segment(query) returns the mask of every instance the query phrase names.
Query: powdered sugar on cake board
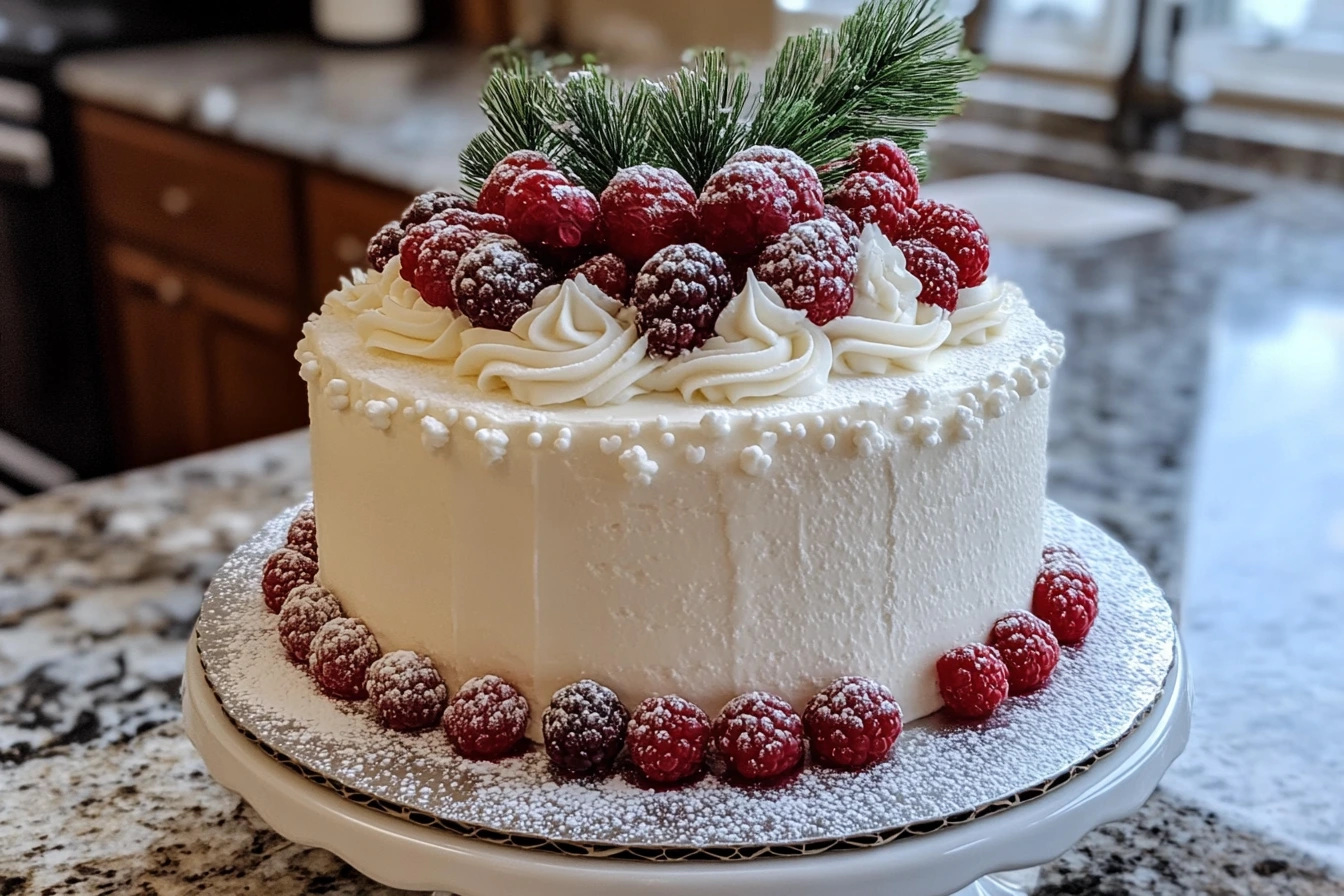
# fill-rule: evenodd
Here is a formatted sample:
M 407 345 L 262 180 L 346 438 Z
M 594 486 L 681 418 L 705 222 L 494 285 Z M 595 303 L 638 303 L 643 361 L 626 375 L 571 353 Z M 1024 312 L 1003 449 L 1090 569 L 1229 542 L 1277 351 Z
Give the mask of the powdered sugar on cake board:
M 1174 651 L 1174 628 L 1165 599 L 1140 566 L 1101 531 L 1052 504 L 1046 506 L 1046 541 L 1073 544 L 1086 559 L 1101 586 L 1101 612 L 1083 647 L 1066 648 L 1049 687 L 1031 695 L 1010 698 L 987 723 L 960 723 L 936 714 L 908 725 L 888 760 L 860 772 L 841 772 L 810 764 L 794 778 L 763 787 L 744 787 L 712 774 L 683 787 L 648 790 L 620 771 L 599 780 L 556 777 L 539 746 L 499 761 L 471 761 L 456 754 L 439 728 L 411 735 L 380 728 L 369 702 L 341 702 L 322 695 L 303 668 L 289 661 L 275 634 L 276 617 L 264 609 L 258 585 L 261 562 L 281 542 L 292 513 L 277 518 L 230 558 L 212 583 L 197 628 L 197 642 L 209 680 L 226 712 L 242 730 L 339 791 L 419 822 L 522 845 L 653 858 L 743 858 L 763 852 L 819 851 L 837 845 L 870 846 L 999 811 L 1072 778 L 1134 728 L 1159 697 Z

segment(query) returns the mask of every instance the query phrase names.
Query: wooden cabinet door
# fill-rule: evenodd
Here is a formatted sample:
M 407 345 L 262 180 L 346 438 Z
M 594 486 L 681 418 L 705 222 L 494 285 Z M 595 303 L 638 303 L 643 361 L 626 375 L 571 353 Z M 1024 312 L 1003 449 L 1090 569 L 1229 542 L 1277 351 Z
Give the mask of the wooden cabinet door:
M 324 296 L 338 285 L 339 279 L 353 268 L 367 266 L 366 252 L 369 238 L 387 222 L 398 219 L 412 197 L 408 194 L 379 187 L 320 171 L 311 171 L 307 174 L 305 191 L 307 224 L 310 252 L 310 275 L 313 307 L 319 306 Z
M 212 317 L 204 330 L 209 381 L 211 385 L 210 419 L 211 439 L 218 446 L 233 444 L 282 432 L 307 425 L 306 386 L 298 375 L 298 366 L 293 357 L 297 333 L 290 339 L 243 326 L 225 317 Z

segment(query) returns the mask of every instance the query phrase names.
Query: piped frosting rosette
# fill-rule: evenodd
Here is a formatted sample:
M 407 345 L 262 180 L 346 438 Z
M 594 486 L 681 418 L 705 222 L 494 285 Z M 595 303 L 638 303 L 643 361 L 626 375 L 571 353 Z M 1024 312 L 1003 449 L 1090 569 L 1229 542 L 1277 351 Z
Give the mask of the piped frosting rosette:
M 393 257 L 383 271 L 354 269 L 348 277 L 342 277 L 338 288 L 329 292 L 325 298 L 325 303 L 337 305 L 355 313 L 381 308 L 388 300 L 402 307 L 412 307 L 421 299 L 418 291 L 408 282 L 400 277 L 401 264 L 399 257 Z
M 456 375 L 475 378 L 482 392 L 505 388 L 518 400 L 538 407 L 580 400 L 591 406 L 622 402 L 647 389 L 637 383 L 663 361 L 647 356 L 647 341 L 630 325 L 617 318 L 622 306 L 581 276 L 547 288 L 538 293 L 533 306 L 508 332 L 474 327 L 462 334 L 462 352 L 453 369 Z
M 849 315 L 832 321 L 823 328 L 834 348 L 834 370 L 840 374 L 889 374 L 899 370 L 924 370 L 933 352 L 945 342 L 952 328 L 949 314 L 943 309 L 917 301 L 923 284 L 906 269 L 904 254 L 874 225 L 868 224 L 861 235 L 856 267 L 855 300 Z
M 785 397 L 812 394 L 825 388 L 832 363 L 832 347 L 825 334 L 801 312 L 786 308 L 774 290 L 761 282 L 749 270 L 746 285 L 717 318 L 716 335 L 700 349 L 667 363 L 639 382 L 648 391 L 679 391 L 687 401 L 698 395 L 712 402 L 736 402 L 749 398 Z
M 997 278 L 991 278 L 976 287 L 966 288 L 959 291 L 957 306 L 950 319 L 951 329 L 944 344 L 951 346 L 966 344 L 980 345 L 998 337 L 1011 314 L 1016 289 L 1009 287 Z
M 380 308 L 361 312 L 356 318 L 354 324 L 356 331 L 366 346 L 408 356 L 437 361 L 453 361 L 461 352 L 462 336 L 472 325 L 467 318 L 448 309 L 429 305 L 417 296 L 411 306 L 403 305 L 396 294 L 385 297 Z

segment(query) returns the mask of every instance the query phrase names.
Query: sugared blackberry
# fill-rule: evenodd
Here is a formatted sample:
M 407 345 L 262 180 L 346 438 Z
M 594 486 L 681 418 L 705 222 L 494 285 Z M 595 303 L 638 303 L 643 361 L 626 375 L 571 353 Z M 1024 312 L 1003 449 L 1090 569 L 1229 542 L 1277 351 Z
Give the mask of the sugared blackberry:
M 545 748 L 552 763 L 563 770 L 574 773 L 602 772 L 613 764 L 624 744 L 629 714 L 613 691 L 594 681 L 586 679 L 562 688 L 555 693 L 542 719 Z
M 671 358 L 701 346 L 713 335 L 718 316 L 734 295 L 731 276 L 723 257 L 696 243 L 667 246 L 653 255 L 642 267 L 635 282 L 631 304 L 637 309 L 636 324 L 640 333 L 649 335 L 649 354 Z
M 391 259 L 398 255 L 400 243 L 405 236 L 405 230 L 396 222 L 389 222 L 377 231 L 368 244 L 367 253 L 367 258 L 371 267 L 380 272 L 384 270 Z
M 537 293 L 555 279 L 553 273 L 537 261 L 513 238 L 484 241 L 461 257 L 453 281 L 453 293 L 459 309 L 476 326 L 508 331 L 530 308 Z
M 446 191 L 436 190 L 423 193 L 415 197 L 403 212 L 400 220 L 401 228 L 406 229 L 426 221 L 435 215 L 449 209 L 458 209 L 475 211 L 475 205 L 467 197 Z

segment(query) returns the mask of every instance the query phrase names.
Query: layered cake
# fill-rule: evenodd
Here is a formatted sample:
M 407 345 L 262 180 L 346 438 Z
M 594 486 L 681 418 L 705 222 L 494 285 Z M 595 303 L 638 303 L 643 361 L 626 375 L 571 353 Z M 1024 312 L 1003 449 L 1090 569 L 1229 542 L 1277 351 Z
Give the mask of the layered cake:
M 466 192 L 427 192 L 372 240 L 368 269 L 353 271 L 306 325 L 296 353 L 309 394 L 317 546 L 308 517 L 296 524 L 294 551 L 267 565 L 267 593 L 292 655 L 311 664 L 320 685 L 343 697 L 405 692 L 417 723 L 434 724 L 457 689 L 444 726 L 464 754 L 490 754 L 461 726 L 501 724 L 506 748 L 523 733 L 572 771 L 610 765 L 626 734 L 660 723 L 702 743 L 715 716 L 729 753 L 736 719 L 766 740 L 803 741 L 801 720 L 856 713 L 885 755 L 901 723 L 951 705 L 964 715 L 985 715 L 1010 692 L 1046 681 L 1062 640 L 1078 640 L 1095 614 L 1095 592 L 1067 551 L 1053 554 L 1061 587 L 1040 584 L 1049 384 L 1064 349 L 1017 288 L 989 273 L 989 243 L 971 213 L 919 196 L 918 131 L 891 127 L 883 108 L 819 135 L 772 125 L 785 80 L 819 48 L 817 84 L 844 71 L 862 38 L 878 78 L 882 53 L 899 55 L 909 34 L 860 38 L 878 27 L 944 29 L 947 46 L 922 49 L 959 78 L 971 71 L 955 50 L 955 22 L 891 20 L 911 4 L 875 2 L 839 31 L 793 39 L 750 106 L 723 54 L 710 52 L 662 84 L 622 84 L 594 65 L 560 79 L 515 62 L 492 74 L 482 104 L 494 125 L 463 154 Z M 800 754 L 784 749 L 780 762 L 736 766 L 750 778 L 781 769 Z M 528 114 L 546 123 L 527 143 L 508 123 Z

